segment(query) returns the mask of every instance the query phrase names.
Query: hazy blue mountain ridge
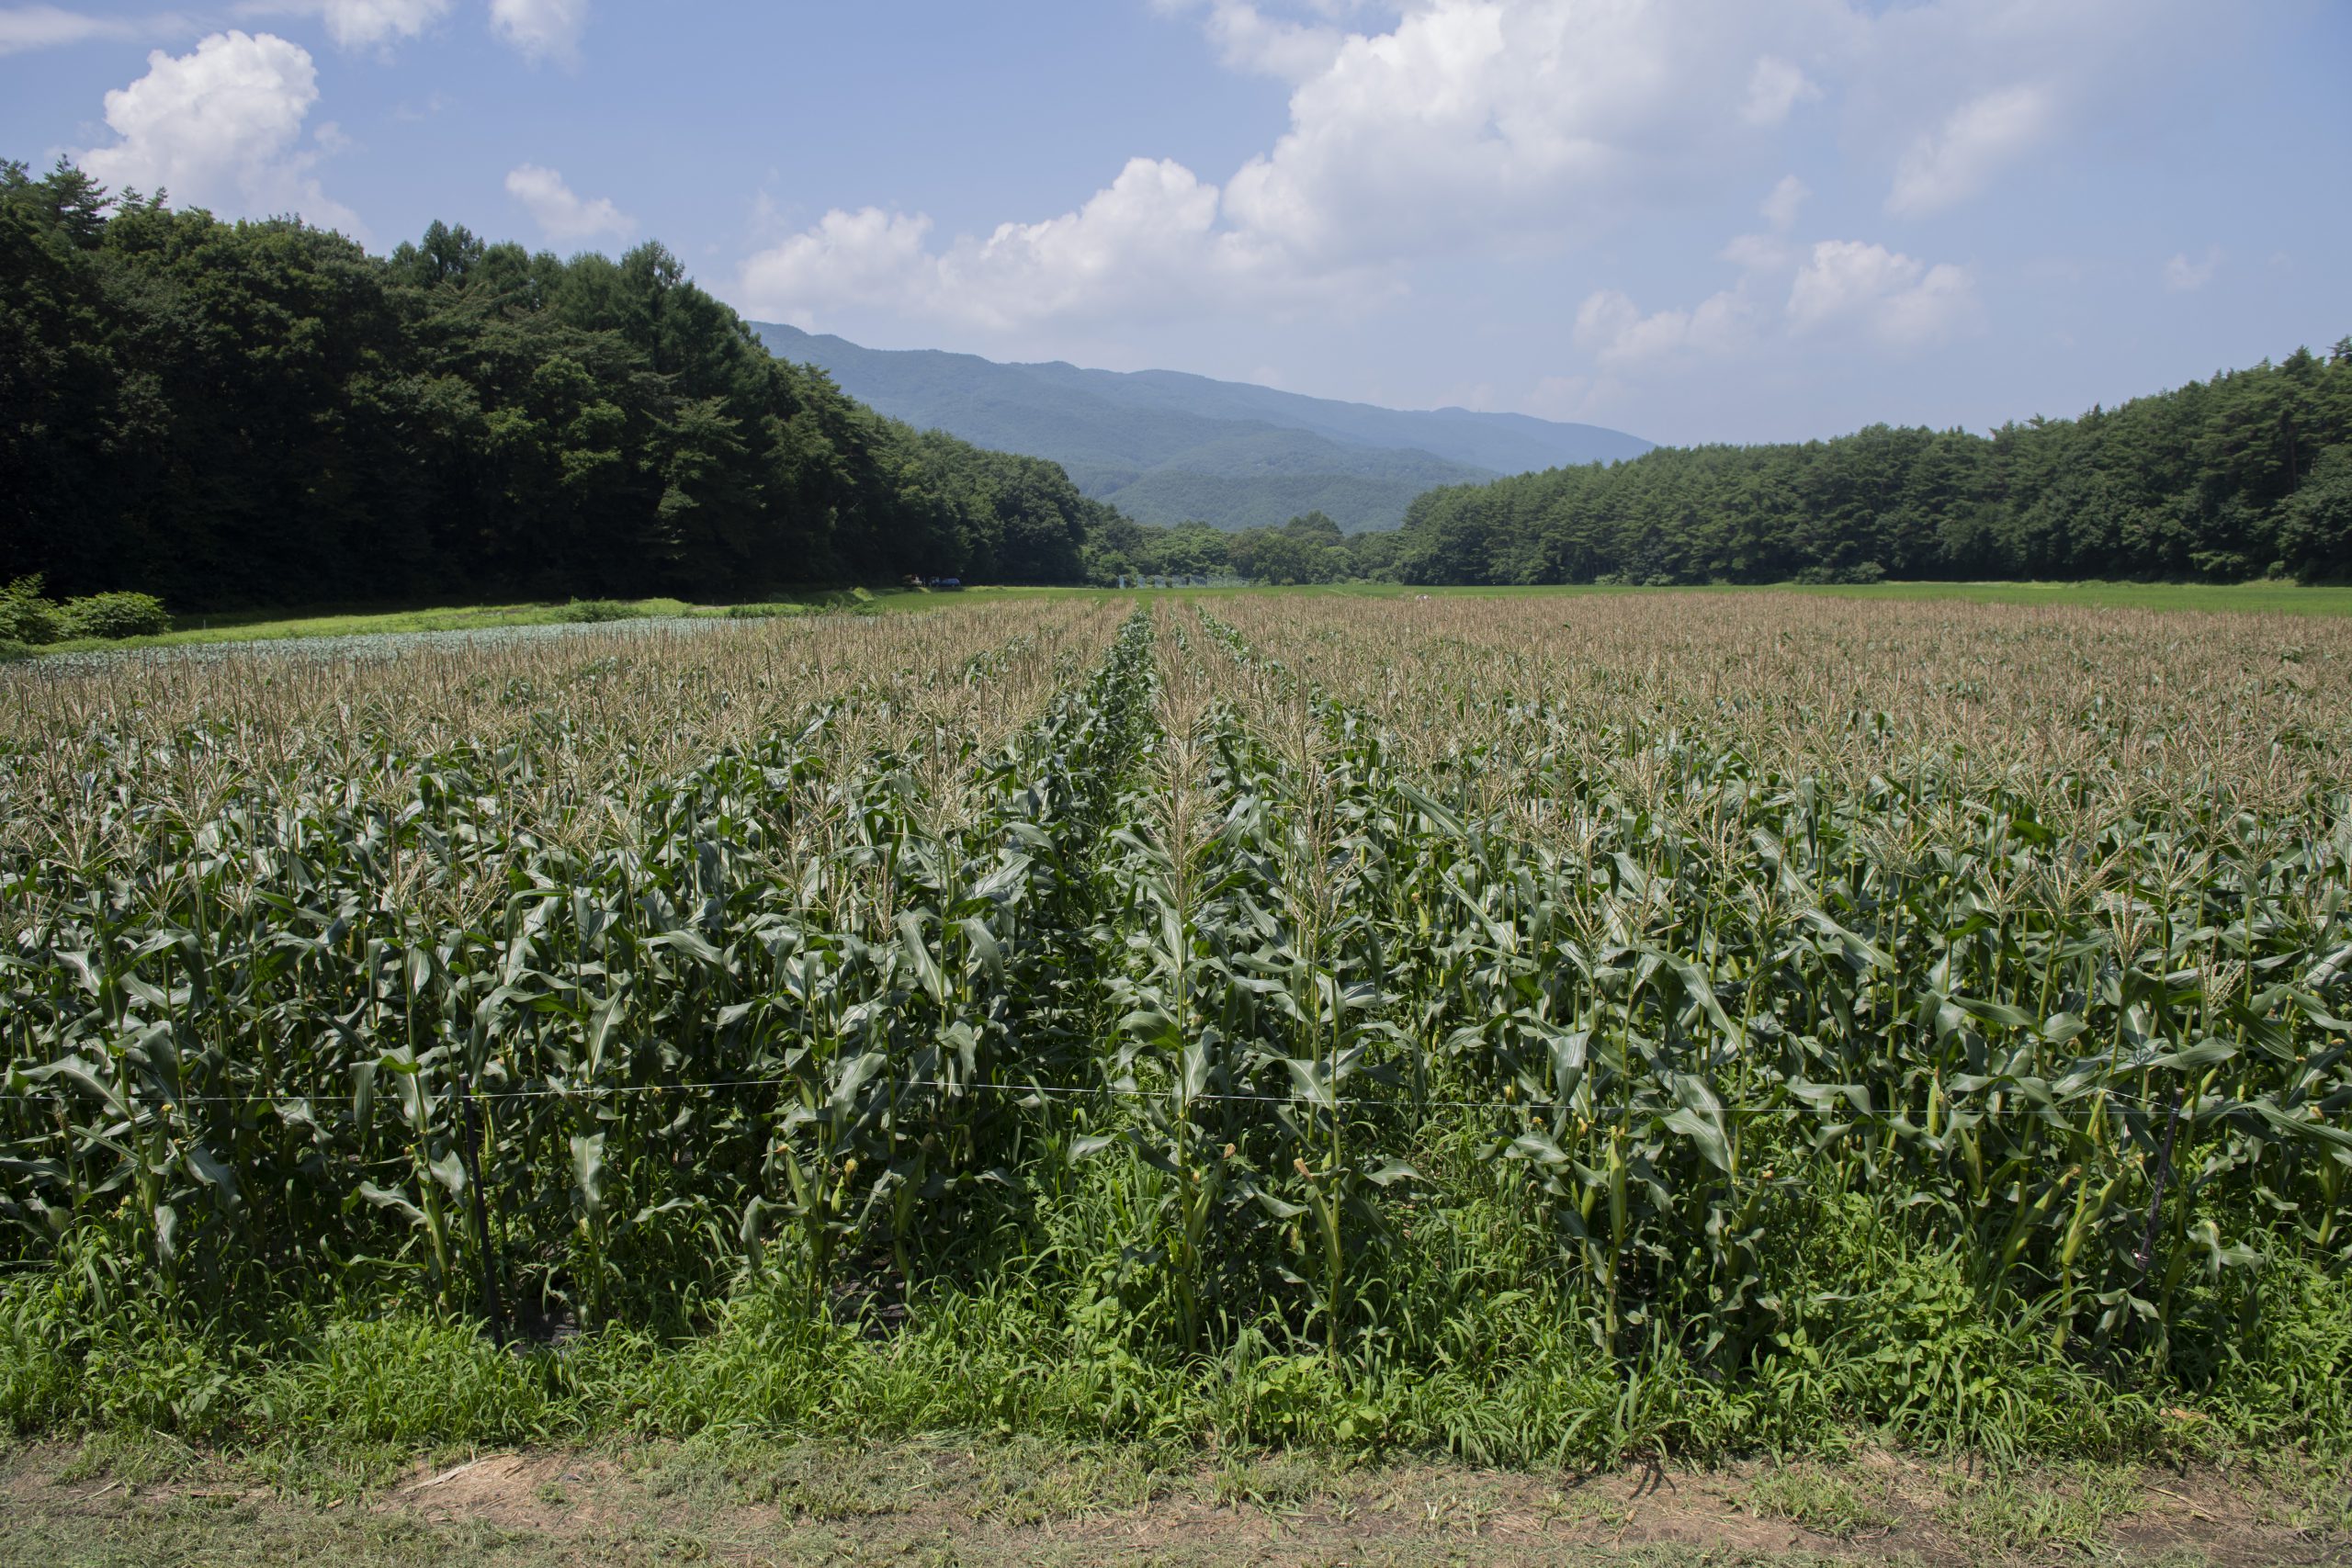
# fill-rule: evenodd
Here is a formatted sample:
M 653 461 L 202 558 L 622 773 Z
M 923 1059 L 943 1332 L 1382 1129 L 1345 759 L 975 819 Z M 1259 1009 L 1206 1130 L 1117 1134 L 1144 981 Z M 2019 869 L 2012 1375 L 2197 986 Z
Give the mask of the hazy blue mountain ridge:
M 1651 444 L 1606 428 L 1455 409 L 1408 412 L 1321 399 L 1172 371 L 1110 372 L 1056 363 L 1009 365 L 945 351 L 878 351 L 781 324 L 752 323 L 773 353 L 827 370 L 843 390 L 890 416 L 989 446 L 1059 461 L 1082 491 L 1150 524 L 1202 519 L 1229 529 L 1279 523 L 1304 511 L 1322 509 L 1351 532 L 1396 526 L 1415 496 L 1438 486 L 1483 481 L 1508 473 L 1636 457 Z

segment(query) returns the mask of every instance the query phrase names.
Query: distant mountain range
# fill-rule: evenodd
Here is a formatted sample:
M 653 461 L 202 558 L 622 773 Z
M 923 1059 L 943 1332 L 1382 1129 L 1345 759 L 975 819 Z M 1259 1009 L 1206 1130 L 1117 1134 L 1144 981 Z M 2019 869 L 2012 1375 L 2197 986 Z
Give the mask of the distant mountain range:
M 1414 498 L 1435 486 L 1484 481 L 1506 474 L 1637 457 L 1653 444 L 1609 428 L 1453 408 L 1413 412 L 1320 399 L 1170 371 L 1109 372 L 1060 364 L 1006 364 L 940 351 L 881 351 L 781 324 L 753 322 L 772 353 L 827 370 L 845 392 L 891 416 L 984 446 L 1057 461 L 1086 494 L 1113 502 L 1138 521 L 1167 525 L 1198 518 L 1231 530 L 1274 524 L 1319 508 L 1351 533 L 1395 527 Z

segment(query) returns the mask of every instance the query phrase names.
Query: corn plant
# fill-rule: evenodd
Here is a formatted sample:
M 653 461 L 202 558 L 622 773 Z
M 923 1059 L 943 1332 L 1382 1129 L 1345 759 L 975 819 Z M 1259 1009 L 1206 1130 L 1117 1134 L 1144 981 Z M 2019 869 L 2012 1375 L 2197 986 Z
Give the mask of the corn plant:
M 1500 1224 L 1520 1292 L 1628 1383 L 1683 1359 L 1724 1376 L 1815 1345 L 1839 1291 L 1796 1288 L 1799 1258 L 1833 1224 L 1951 1261 L 1937 1308 L 2025 1325 L 2069 1365 L 2211 1364 L 2260 1324 L 2282 1269 L 2339 1281 L 2352 1263 L 2352 682 L 2276 679 L 2285 630 L 2074 613 L 1669 596 L 1565 601 L 1241 600 L 1140 611 L 1113 601 L 649 631 L 336 655 L 248 654 L 1 673 L 0 1247 L 28 1269 L 73 1268 L 210 1314 L 327 1286 L 497 1317 L 697 1324 L 705 1305 L 764 1274 L 813 1317 L 932 1305 L 1016 1276 L 1041 1300 L 1115 1273 L 1128 1352 L 1203 1358 L 1296 1348 L 1323 1379 L 1464 1350 L 1433 1327 L 1419 1239 Z M 2352 669 L 2352 633 L 2299 626 L 2290 674 Z M 1122 1226 L 1077 1224 L 1080 1188 L 1131 1202 Z

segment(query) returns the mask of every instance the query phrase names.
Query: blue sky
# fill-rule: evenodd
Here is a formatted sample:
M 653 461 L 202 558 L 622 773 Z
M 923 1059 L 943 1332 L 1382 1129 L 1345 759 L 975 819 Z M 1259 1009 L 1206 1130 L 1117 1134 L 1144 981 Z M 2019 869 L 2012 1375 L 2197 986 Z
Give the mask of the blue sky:
M 739 309 L 869 343 L 1131 368 L 1162 367 L 1398 406 L 1460 404 L 1591 421 L 1670 442 L 1821 437 L 1875 420 L 1981 428 L 2007 418 L 2065 413 L 2351 333 L 2352 7 L 2335 0 L 1035 0 L 990 5 L 626 3 L 622 0 L 232 0 L 215 6 L 0 5 L 0 153 L 40 164 L 65 153 L 105 178 L 241 216 L 294 209 L 386 247 L 438 218 L 566 252 L 661 239 Z

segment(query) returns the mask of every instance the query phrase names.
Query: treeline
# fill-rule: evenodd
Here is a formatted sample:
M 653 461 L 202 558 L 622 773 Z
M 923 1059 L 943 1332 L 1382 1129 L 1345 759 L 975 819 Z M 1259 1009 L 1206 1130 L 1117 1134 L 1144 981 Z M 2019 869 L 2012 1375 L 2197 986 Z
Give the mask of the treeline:
M 2009 423 L 1987 436 L 1878 425 L 1833 440 L 1795 445 L 1660 448 L 1626 463 L 1558 469 L 1424 493 L 1410 509 L 1388 570 L 1415 583 L 1689 582 L 1919 579 L 2251 578 L 2278 572 L 2322 581 L 2352 577 L 2352 338 L 2324 360 L 2309 352 L 2072 419 Z
M 64 164 L 43 177 L 5 162 L 0 180 L 0 582 L 40 573 L 59 594 L 138 589 L 182 609 L 480 596 L 742 595 L 770 585 L 887 580 L 909 573 L 1000 581 L 1080 581 L 1088 541 L 1114 513 L 1080 494 L 1056 464 L 988 450 L 885 419 L 841 392 L 821 371 L 772 358 L 732 310 L 686 279 L 679 261 L 658 245 L 567 260 L 438 225 L 386 257 L 295 220 L 231 223 L 130 192 L 112 196 Z
M 42 177 L 0 162 L 0 583 L 39 575 L 62 596 L 140 590 L 182 609 L 484 597 L 742 597 L 782 586 L 947 575 L 972 581 L 1107 582 L 1139 573 L 1227 573 L 1271 582 L 1679 582 L 1895 578 L 2352 577 L 2352 341 L 2073 419 L 2010 424 L 1988 435 L 1877 426 L 1825 443 L 1657 450 L 1640 458 L 1431 491 L 1414 502 L 1401 532 L 1346 536 L 1320 512 L 1232 535 L 1202 524 L 1148 528 L 1080 493 L 1059 467 L 888 421 L 843 394 L 822 371 L 773 357 L 732 310 L 695 286 L 660 245 L 567 260 L 438 225 L 385 256 L 294 220 L 228 223 L 130 191 L 112 196 L 64 164 Z
M 1138 524 L 1122 514 L 1111 518 L 1096 534 L 1088 551 L 1088 581 L 1109 585 L 1120 577 L 1170 575 L 1231 576 L 1274 585 L 1316 584 L 1392 577 L 1402 536 L 1394 530 L 1345 535 L 1338 522 L 1318 510 L 1294 517 L 1283 525 L 1230 532 L 1201 521 L 1165 526 Z

